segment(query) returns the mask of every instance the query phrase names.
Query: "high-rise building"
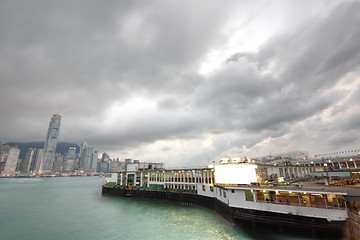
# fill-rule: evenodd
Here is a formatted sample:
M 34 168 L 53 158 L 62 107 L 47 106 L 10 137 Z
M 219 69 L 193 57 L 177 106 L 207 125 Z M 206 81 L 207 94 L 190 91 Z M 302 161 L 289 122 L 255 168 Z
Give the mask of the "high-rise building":
M 16 171 L 17 172 L 21 172 L 22 168 L 23 170 L 23 166 L 25 162 L 25 161 L 26 160 L 22 159 L 19 158 L 17 162 Z
M 24 173 L 28 173 L 29 172 L 34 160 L 35 160 L 35 156 L 36 150 L 37 149 L 29 148 L 26 155 L 25 159 L 20 169 L 20 171 Z
M 6 161 L 10 147 L 11 146 L 7 145 L 0 144 L 0 175 L 3 172 L 5 167 Z
M 107 152 L 104 152 L 102 155 L 102 162 L 107 161 L 109 161 L 109 156 Z
M 70 147 L 68 153 L 66 154 L 66 158 L 65 167 L 63 171 L 66 172 L 73 172 L 75 163 L 76 153 L 76 148 L 74 147 Z
M 95 150 L 93 154 L 91 165 L 91 169 L 96 170 L 97 168 L 97 164 L 99 160 L 98 156 L 98 152 Z
M 4 170 L 2 174 L 5 175 L 11 175 L 15 174 L 19 156 L 20 152 L 20 149 L 16 147 L 11 147 L 8 153 L 5 165 Z
M 40 172 L 43 173 L 47 173 L 52 172 L 53 167 L 53 163 L 55 159 L 55 153 L 57 145 L 57 141 L 59 133 L 61 120 L 61 114 L 57 113 L 54 113 L 51 119 L 48 130 L 45 144 L 44 149 L 44 157 L 42 163 L 41 161 Z
M 101 162 L 99 171 L 104 173 L 109 171 L 110 167 L 110 161 L 103 161 L 105 162 Z
M 81 161 L 82 163 L 81 157 L 82 159 L 84 149 L 87 147 L 88 147 L 88 145 L 86 141 L 84 140 L 82 144 L 80 144 L 79 160 L 79 164 L 80 168 L 82 164 Z
M 63 169 L 64 156 L 62 154 L 58 153 L 56 153 L 55 158 L 53 169 L 54 172 L 61 172 Z
M 84 147 L 83 147 L 81 152 L 80 159 L 80 169 L 84 170 L 85 169 L 90 169 L 91 165 L 93 150 L 93 148 L 86 146 Z
M 96 171 L 98 158 L 98 152 L 91 147 L 89 147 L 87 143 L 85 141 L 81 144 L 80 153 L 79 166 L 81 170 L 91 170 Z
M 10 146 L 8 145 L 0 145 L 0 162 L 5 162 L 9 152 L 10 148 Z
M 40 171 L 40 167 L 42 160 L 43 162 L 44 154 L 44 149 L 34 149 L 35 152 L 34 159 L 31 164 L 30 167 L 29 171 L 31 172 L 38 173 Z

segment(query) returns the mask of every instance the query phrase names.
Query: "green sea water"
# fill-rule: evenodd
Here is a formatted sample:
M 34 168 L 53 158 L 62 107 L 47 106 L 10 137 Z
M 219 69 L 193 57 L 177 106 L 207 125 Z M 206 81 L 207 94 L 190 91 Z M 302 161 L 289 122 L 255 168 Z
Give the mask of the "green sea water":
M 237 227 L 233 227 L 212 211 L 200 208 L 143 200 L 110 196 L 102 196 L 101 191 L 101 186 L 104 180 L 102 177 L 59 177 L 55 178 L 14 178 L 0 179 L 0 239 L 5 240 L 21 239 L 34 240 L 44 239 L 59 240 L 69 239 L 82 240 L 102 239 L 106 240 L 125 239 L 142 239 L 151 240 L 172 239 L 176 240 L 187 239 L 241 239 L 245 240 L 256 239 L 290 239 L 279 235 L 270 235 L 255 228 L 253 232 Z

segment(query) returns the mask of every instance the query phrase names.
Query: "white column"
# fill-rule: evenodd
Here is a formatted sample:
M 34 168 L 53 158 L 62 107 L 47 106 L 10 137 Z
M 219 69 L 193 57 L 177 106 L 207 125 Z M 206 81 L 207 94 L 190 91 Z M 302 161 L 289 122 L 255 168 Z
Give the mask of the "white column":
M 147 174 L 148 176 L 147 187 L 149 187 L 150 177 L 150 172 L 148 170 Z
M 181 183 L 181 189 L 185 188 L 184 187 L 184 184 L 185 180 L 184 173 L 185 172 L 181 171 L 181 179 L 180 177 Z
M 173 189 L 175 189 L 175 172 L 171 172 L 172 176 Z
M 140 175 L 140 187 L 144 186 L 143 185 L 143 175 L 141 170 Z
M 190 171 L 191 187 L 191 189 L 193 189 L 192 186 L 194 186 L 193 172 L 194 171 Z

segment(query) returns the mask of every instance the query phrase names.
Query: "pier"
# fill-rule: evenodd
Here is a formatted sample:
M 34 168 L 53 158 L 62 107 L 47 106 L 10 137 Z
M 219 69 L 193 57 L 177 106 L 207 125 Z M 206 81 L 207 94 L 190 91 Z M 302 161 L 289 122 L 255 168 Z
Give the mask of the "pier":
M 145 168 L 138 164 L 130 165 L 127 170 L 123 170 L 116 173 L 106 173 L 105 178 L 105 183 L 102 190 L 103 194 L 140 199 L 146 199 L 183 205 L 206 208 L 216 213 L 228 222 L 234 225 L 243 225 L 247 227 L 268 226 L 281 232 L 293 229 L 304 231 L 310 231 L 312 236 L 321 236 L 321 238 L 340 239 L 347 235 L 349 239 L 358 239 L 359 220 L 354 217 L 350 219 L 349 207 L 353 205 L 352 210 L 356 212 L 360 205 L 357 199 L 360 197 L 358 189 L 352 187 L 352 192 L 347 191 L 346 187 L 341 186 L 320 184 L 320 181 L 312 181 L 308 177 L 294 183 L 274 181 L 267 183 L 262 180 L 263 170 L 261 165 L 259 170 L 256 164 L 237 163 L 235 164 L 223 164 L 200 168 L 168 169 L 159 169 Z M 309 174 L 314 169 L 309 168 Z
M 347 230 L 347 221 L 337 222 L 329 222 L 325 219 L 319 219 L 302 216 L 298 216 L 290 214 L 285 214 L 262 211 L 257 210 L 231 207 L 215 198 L 211 198 L 193 193 L 179 192 L 152 190 L 121 187 L 111 187 L 103 186 L 102 193 L 121 197 L 130 197 L 138 199 L 144 199 L 196 207 L 204 207 L 215 212 L 231 224 L 236 225 L 243 225 L 255 227 L 265 224 L 274 226 L 279 231 L 283 231 L 287 229 L 302 229 L 311 232 L 311 235 L 320 236 L 337 236 L 333 239 L 343 236 Z

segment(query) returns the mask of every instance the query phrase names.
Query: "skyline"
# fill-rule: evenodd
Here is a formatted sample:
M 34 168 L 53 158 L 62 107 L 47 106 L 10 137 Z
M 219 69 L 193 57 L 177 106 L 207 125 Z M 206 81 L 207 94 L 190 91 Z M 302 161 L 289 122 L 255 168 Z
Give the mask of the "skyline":
M 0 142 L 23 141 L 41 141 L 45 139 L 49 116 L 54 112 L 62 113 L 60 141 L 80 143 L 85 140 L 101 152 L 108 152 L 113 157 L 138 159 L 149 162 L 163 162 L 168 166 L 200 166 L 221 157 L 247 156 L 252 157 L 300 150 L 315 154 L 336 151 L 359 149 L 360 96 L 357 92 L 360 86 L 360 47 L 358 43 L 360 36 L 360 1 L 319 1 L 315 2 L 289 1 L 227 1 L 157 2 L 122 1 L 105 4 L 94 1 L 63 2 L 49 1 L 15 2 L 2 0 L 0 4 L 0 28 L 3 33 L 0 39 Z

